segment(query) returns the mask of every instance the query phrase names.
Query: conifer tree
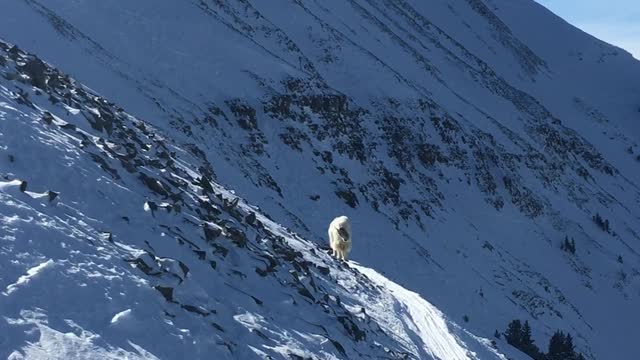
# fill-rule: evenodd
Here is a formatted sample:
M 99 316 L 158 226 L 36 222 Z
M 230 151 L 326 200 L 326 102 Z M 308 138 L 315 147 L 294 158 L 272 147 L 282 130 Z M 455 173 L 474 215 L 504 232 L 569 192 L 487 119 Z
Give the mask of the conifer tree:
M 574 346 L 572 337 L 568 332 L 565 338 L 564 347 L 565 352 L 569 353 L 571 355 L 575 354 L 575 346 Z
M 536 360 L 543 360 L 543 355 L 535 343 L 531 336 L 531 328 L 527 320 L 523 323 L 519 320 L 514 320 L 509 323 L 507 330 L 504 334 L 508 343 Z
M 558 330 L 552 336 L 549 341 L 547 356 L 547 360 L 566 360 L 564 357 L 565 341 L 565 337 L 564 333 Z
M 509 344 L 519 349 L 521 348 L 522 342 L 522 325 L 520 321 L 516 319 L 511 321 L 508 325 L 508 327 L 505 333 L 505 338 Z
M 554 333 L 549 342 L 549 348 L 545 360 L 584 360 L 584 355 L 575 353 L 575 347 L 573 343 L 573 337 L 569 334 L 565 334 L 559 330 Z
M 537 345 L 535 345 L 534 341 L 531 337 L 531 329 L 527 320 L 522 327 L 522 346 L 521 350 L 530 356 L 534 359 L 542 359 L 541 354 Z
M 522 340 L 522 344 L 525 345 L 531 344 L 533 342 L 531 338 L 531 329 L 529 324 L 528 321 L 525 321 L 523 326 L 522 329 L 522 337 L 521 335 Z

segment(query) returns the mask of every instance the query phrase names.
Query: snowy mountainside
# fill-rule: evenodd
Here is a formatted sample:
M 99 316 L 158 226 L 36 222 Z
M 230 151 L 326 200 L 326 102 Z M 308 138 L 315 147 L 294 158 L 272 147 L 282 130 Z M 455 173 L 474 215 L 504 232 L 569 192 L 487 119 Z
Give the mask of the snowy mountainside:
M 323 249 L 284 228 L 211 179 L 212 168 L 196 145 L 181 147 L 150 126 L 38 58 L 0 40 L 0 286 L 1 330 L 0 357 L 11 359 L 97 359 L 270 358 L 505 359 L 488 340 L 470 334 L 421 297 L 386 279 L 374 270 L 355 264 L 347 265 L 333 261 Z
M 155 1 L 118 2 L 9 0 L 0 5 L 5 17 L 0 24 L 0 35 L 60 67 L 138 117 L 147 120 L 184 150 L 196 144 L 211 167 L 210 180 L 236 190 L 237 194 L 310 241 L 326 243 L 326 225 L 335 214 L 346 213 L 354 223 L 354 259 L 429 300 L 450 318 L 460 322 L 467 316 L 466 329 L 487 339 L 513 319 L 529 320 L 538 345 L 543 347 L 556 328 L 573 334 L 578 349 L 590 358 L 633 358 L 635 351 L 631 337 L 640 318 L 636 309 L 640 296 L 640 203 L 639 138 L 640 64 L 625 52 L 584 34 L 530 0 L 447 0 L 219 1 L 199 0 L 159 4 Z M 576 239 L 576 253 L 561 250 L 564 237 Z M 597 214 L 611 223 L 611 229 L 603 232 L 592 219 Z

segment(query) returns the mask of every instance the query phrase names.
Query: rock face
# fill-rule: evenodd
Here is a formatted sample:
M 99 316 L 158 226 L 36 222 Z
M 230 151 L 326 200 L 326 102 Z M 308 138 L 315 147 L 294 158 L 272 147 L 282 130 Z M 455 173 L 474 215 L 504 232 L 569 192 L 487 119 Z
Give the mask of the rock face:
M 27 85 L 47 94 L 48 102 L 84 119 L 84 123 L 62 120 L 55 112 L 39 114 L 39 123 L 75 134 L 94 163 L 114 182 L 132 175 L 146 191 L 149 214 L 155 216 L 195 211 L 199 216 L 198 235 L 224 253 L 228 244 L 250 251 L 256 234 L 244 228 L 261 229 L 262 217 L 238 209 L 238 197 L 217 195 L 211 182 L 226 184 L 277 222 L 324 246 L 327 222 L 340 212 L 354 220 L 354 259 L 376 269 L 435 303 L 451 319 L 469 318 L 468 327 L 487 338 L 516 318 L 528 321 L 541 348 L 556 329 L 572 333 L 579 350 L 596 358 L 631 356 L 633 348 L 627 337 L 639 319 L 630 316 L 640 296 L 640 198 L 637 153 L 640 131 L 637 123 L 640 86 L 628 80 L 640 77 L 640 64 L 625 52 L 594 39 L 558 19 L 532 1 L 479 0 L 426 2 L 372 0 L 311 2 L 205 1 L 161 6 L 149 1 L 120 5 L 126 12 L 111 4 L 24 1 L 0 5 L 0 9 L 15 15 L 0 25 L 2 35 L 66 70 L 148 123 L 126 124 L 123 110 L 77 85 L 76 81 L 12 45 L 4 44 L 5 78 L 21 84 L 14 97 L 19 104 L 33 108 L 38 98 Z M 177 168 L 175 149 L 161 143 L 166 136 L 194 159 L 198 175 L 165 176 Z M 195 247 L 194 254 L 218 270 L 227 260 L 212 259 Z M 183 192 L 190 186 L 198 186 L 203 195 L 190 205 Z M 254 270 L 258 276 L 271 274 L 275 264 L 268 260 Z M 575 252 L 560 249 L 566 236 L 575 240 Z M 609 223 L 605 232 L 592 219 L 597 214 Z M 30 32 L 21 31 L 20 23 L 39 24 Z M 88 124 L 95 139 L 75 127 Z M 226 213 L 238 227 L 218 221 Z M 305 299 L 318 296 L 300 289 Z M 88 109 L 74 114 L 80 103 Z M 613 327 L 610 318 L 621 318 Z

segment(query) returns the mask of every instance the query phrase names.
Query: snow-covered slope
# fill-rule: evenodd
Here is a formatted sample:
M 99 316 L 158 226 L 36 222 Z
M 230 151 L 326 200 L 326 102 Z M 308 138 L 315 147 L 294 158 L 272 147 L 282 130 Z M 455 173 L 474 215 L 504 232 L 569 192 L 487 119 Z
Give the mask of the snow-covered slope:
M 640 64 L 625 52 L 584 34 L 530 0 L 402 1 L 371 0 L 293 1 L 187 1 L 176 3 L 110 1 L 14 0 L 1 2 L 0 36 L 48 60 L 154 127 L 181 149 L 198 148 L 198 160 L 210 162 L 210 179 L 230 189 L 315 245 L 326 243 L 325 226 L 336 214 L 346 213 L 354 222 L 354 259 L 428 300 L 449 318 L 460 323 L 466 314 L 465 330 L 486 338 L 515 318 L 530 321 L 537 344 L 543 346 L 556 328 L 573 333 L 578 349 L 591 358 L 631 358 L 635 351 L 632 337 L 640 316 L 636 309 L 640 296 L 640 180 L 639 143 Z M 575 255 L 559 249 L 565 236 L 576 239 Z M 597 213 L 610 222 L 611 231 L 602 231 L 591 219 Z
M 12 359 L 130 358 L 167 359 L 283 357 L 306 358 L 359 358 L 504 359 L 490 343 L 467 332 L 425 300 L 370 269 L 353 263 L 354 267 L 334 262 L 322 249 L 272 222 L 265 215 L 210 179 L 211 168 L 196 145 L 182 149 L 156 129 L 130 115 L 77 82 L 17 48 L 0 41 L 0 142 L 1 146 L 0 219 L 2 226 L 0 261 L 0 307 L 2 311 L 0 357 Z

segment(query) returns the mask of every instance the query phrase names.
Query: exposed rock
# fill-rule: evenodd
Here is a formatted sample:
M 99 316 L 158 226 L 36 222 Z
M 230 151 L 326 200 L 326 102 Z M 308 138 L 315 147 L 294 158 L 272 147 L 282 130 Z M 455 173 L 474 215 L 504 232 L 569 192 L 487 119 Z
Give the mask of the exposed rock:
M 30 77 L 32 85 L 41 89 L 46 89 L 47 82 L 47 78 L 46 74 L 47 68 L 46 64 L 36 57 L 35 57 L 27 61 L 20 69 Z
M 50 190 L 49 192 L 48 190 L 48 198 L 49 202 L 53 202 L 59 195 L 59 193 L 55 192 Z
M 155 289 L 160 292 L 167 302 L 169 302 L 176 303 L 173 299 L 173 295 L 174 289 L 171 287 L 158 286 L 154 286 L 154 290 Z
M 256 214 L 253 212 L 252 212 L 246 216 L 245 219 L 244 219 L 247 224 L 253 225 L 256 221 Z

